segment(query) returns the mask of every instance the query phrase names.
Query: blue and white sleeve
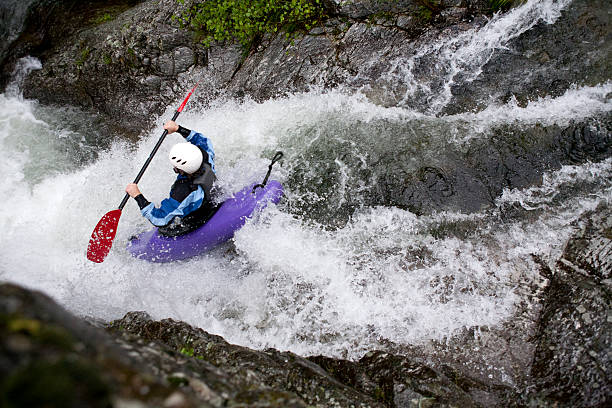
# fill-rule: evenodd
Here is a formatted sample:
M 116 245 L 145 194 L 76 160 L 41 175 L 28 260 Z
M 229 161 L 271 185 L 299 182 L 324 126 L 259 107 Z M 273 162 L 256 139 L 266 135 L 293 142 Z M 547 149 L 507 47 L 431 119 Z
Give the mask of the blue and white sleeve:
M 201 206 L 204 199 L 204 190 L 200 186 L 198 189 L 189 194 L 181 203 L 171 197 L 163 200 L 159 208 L 155 207 L 153 203 L 141 209 L 141 214 L 155 226 L 165 226 L 176 216 L 182 217 L 196 210 Z

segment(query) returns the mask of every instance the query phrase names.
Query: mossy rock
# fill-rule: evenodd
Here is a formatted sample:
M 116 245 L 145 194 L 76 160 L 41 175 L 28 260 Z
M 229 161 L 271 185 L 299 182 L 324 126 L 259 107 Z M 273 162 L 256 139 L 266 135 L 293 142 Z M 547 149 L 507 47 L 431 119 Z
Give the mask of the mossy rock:
M 55 362 L 43 361 L 34 361 L 9 375 L 2 382 L 0 386 L 0 406 L 9 408 L 14 407 L 77 407 L 81 406 L 96 407 L 111 407 L 110 390 L 100 376 L 98 368 L 88 363 L 66 357 Z

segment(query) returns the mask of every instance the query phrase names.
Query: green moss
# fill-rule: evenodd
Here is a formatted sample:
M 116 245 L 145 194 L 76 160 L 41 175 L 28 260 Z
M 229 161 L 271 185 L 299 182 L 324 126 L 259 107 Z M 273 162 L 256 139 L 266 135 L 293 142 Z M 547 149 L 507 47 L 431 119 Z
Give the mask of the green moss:
M 36 335 L 40 333 L 41 323 L 40 321 L 34 319 L 18 318 L 20 317 L 8 320 L 7 324 L 7 328 L 9 332 L 24 332 L 29 334 Z
M 369 24 L 373 25 L 378 23 L 380 21 L 388 21 L 392 20 L 395 16 L 392 12 L 386 11 L 383 11 L 369 15 L 367 19 Z
M 418 10 L 416 14 L 419 20 L 424 22 L 428 22 L 432 19 L 433 15 L 431 10 L 425 7 L 419 6 Z
M 113 20 L 113 16 L 109 13 L 103 13 L 94 19 L 94 24 L 98 25 Z
M 9 316 L 4 314 L 0 320 L 8 333 L 19 333 L 28 337 L 32 340 L 40 344 L 51 346 L 67 351 L 72 350 L 75 342 L 74 338 L 64 329 L 58 326 L 53 325 L 37 320 L 17 315 Z
M 85 47 L 81 49 L 79 56 L 76 61 L 77 66 L 82 66 L 89 57 L 91 50 L 88 46 L 85 46 Z
M 190 26 L 198 35 L 202 43 L 209 47 L 213 42 L 236 41 L 242 45 L 245 50 L 249 50 L 259 43 L 265 34 L 284 32 L 287 39 L 292 39 L 301 33 L 306 32 L 328 17 L 321 0 L 210 0 L 194 4 L 190 10 L 179 18 L 184 26 Z
M 167 379 L 168 383 L 174 386 L 178 387 L 182 386 L 187 385 L 189 384 L 189 380 L 187 378 L 179 376 L 168 376 Z
M 375 399 L 379 401 L 385 401 L 385 394 L 384 390 L 380 387 L 376 387 L 376 388 L 374 391 L 374 399 Z
M 428 22 L 435 16 L 439 14 L 442 10 L 440 5 L 440 1 L 436 0 L 416 0 L 418 6 L 416 14 L 416 17 L 420 20 L 424 22 Z
M 192 347 L 183 347 L 180 349 L 180 353 L 187 356 L 193 357 L 194 353 L 194 348 Z
M 103 56 L 103 60 L 104 64 L 109 65 L 112 63 L 112 59 L 111 58 L 108 54 L 104 54 Z M 123 327 L 121 326 L 120 325 L 119 330 L 123 330 Z

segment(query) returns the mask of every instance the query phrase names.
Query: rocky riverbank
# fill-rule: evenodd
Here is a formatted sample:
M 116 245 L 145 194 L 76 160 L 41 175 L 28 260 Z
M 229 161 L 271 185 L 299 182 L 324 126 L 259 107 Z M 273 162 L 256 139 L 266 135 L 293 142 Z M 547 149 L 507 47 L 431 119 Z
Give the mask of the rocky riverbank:
M 282 36 L 266 38 L 260 46 L 245 56 L 240 46 L 220 44 L 207 48 L 195 40 L 193 33 L 184 28 L 173 18 L 188 10 L 193 1 L 180 4 L 175 0 L 150 1 L 116 0 L 110 3 L 93 0 L 82 3 L 41 0 L 33 2 L 22 33 L 8 48 L 3 63 L 3 82 L 7 81 L 16 60 L 26 55 L 36 56 L 43 61 L 43 69 L 32 74 L 25 86 L 25 96 L 47 103 L 69 104 L 97 110 L 113 118 L 121 117 L 126 131 L 136 134 L 149 127 L 151 116 L 161 113 L 169 104 L 197 81 L 202 81 L 199 93 L 205 103 L 225 94 L 232 96 L 249 96 L 260 100 L 290 92 L 306 91 L 312 85 L 331 87 L 347 82 L 361 72 L 365 61 L 379 60 L 379 54 L 385 54 L 401 45 L 399 56 L 405 44 L 413 46 L 414 40 L 428 29 L 440 31 L 441 27 L 461 24 L 489 11 L 485 1 L 462 1 L 459 5 L 440 3 L 441 13 L 428 18 L 419 18 L 419 3 L 412 1 L 383 2 L 371 1 L 349 2 L 325 2 L 332 18 L 292 44 Z M 375 70 L 387 69 L 390 61 Z
M 437 5 L 438 13 L 422 13 L 423 4 L 415 1 L 326 1 L 332 18 L 291 44 L 281 36 L 266 38 L 262 44 L 245 57 L 238 46 L 219 44 L 207 49 L 173 18 L 186 11 L 192 2 L 119 0 L 56 3 L 52 0 L 33 1 L 21 35 L 8 46 L 1 65 L 5 84 L 17 59 L 28 54 L 42 59 L 44 69 L 32 74 L 25 88 L 26 96 L 48 103 L 65 103 L 94 109 L 113 117 L 124 117 L 126 128 L 136 133 L 148 127 L 151 115 L 158 114 L 195 82 L 202 79 L 203 101 L 215 99 L 221 92 L 236 96 L 246 95 L 260 100 L 290 92 L 304 91 L 315 85 L 326 87 L 343 85 L 362 90 L 375 102 L 390 106 L 409 106 L 424 111 L 454 113 L 483 108 L 493 98 L 503 102 L 514 97 L 524 102 L 539 96 L 560 95 L 573 85 L 594 85 L 612 78 L 611 66 L 606 62 L 611 50 L 608 3 L 601 0 L 575 0 L 563 11 L 559 23 L 551 25 L 544 20 L 523 36 L 519 30 L 514 38 L 501 39 L 500 48 L 507 50 L 484 57 L 457 54 L 454 62 L 439 60 L 446 54 L 453 55 L 454 49 L 435 45 L 440 39 L 456 37 L 456 47 L 466 32 L 483 26 L 491 15 L 490 4 L 482 0 L 443 1 Z M 413 56 L 414 86 L 429 90 L 450 85 L 450 93 L 432 105 L 432 97 L 417 91 L 406 97 L 406 84 L 397 62 Z M 475 65 L 478 76 L 473 78 L 457 76 L 454 64 Z
M 514 373 L 516 385 L 512 387 L 479 376 L 443 353 L 428 355 L 416 349 L 409 356 L 371 350 L 357 362 L 321 356 L 304 357 L 272 349 L 254 350 L 227 343 L 224 339 L 184 323 L 169 319 L 156 321 L 143 312 L 132 312 L 110 324 L 83 320 L 70 314 L 45 295 L 9 284 L 0 285 L 0 391 L 3 406 L 197 407 L 333 407 L 445 407 L 572 406 L 605 407 L 610 403 L 612 388 L 607 374 L 612 367 L 609 351 L 612 340 L 612 322 L 609 316 L 612 284 L 612 212 L 609 206 L 602 205 L 577 222 L 576 230 L 554 270 L 543 270 L 549 281 L 542 294 L 541 312 L 531 337 L 521 345 L 531 350 L 521 372 Z
M 217 44 L 207 49 L 173 18 L 188 9 L 190 2 L 179 4 L 175 0 L 92 2 L 67 7 L 46 0 L 33 5 L 22 34 L 9 48 L 3 65 L 5 82 L 16 59 L 29 53 L 42 59 L 43 69 L 31 73 L 23 83 L 24 96 L 46 103 L 75 105 L 104 113 L 117 132 L 135 135 L 150 127 L 152 115 L 158 115 L 197 81 L 202 81 L 193 103 L 205 104 L 228 97 L 247 97 L 262 100 L 292 92 L 304 92 L 314 86 L 325 88 L 340 87 L 351 92 L 362 92 L 372 102 L 386 106 L 401 106 L 431 115 L 473 112 L 514 99 L 519 107 L 538 97 L 557 97 L 573 87 L 599 85 L 612 78 L 612 69 L 606 59 L 611 51 L 609 12 L 609 3 L 598 0 L 575 0 L 562 11 L 555 25 L 542 20 L 532 28 L 520 26 L 521 19 L 503 24 L 519 24 L 515 31 L 509 30 L 507 38 L 490 37 L 492 49 L 476 50 L 469 32 L 484 27 L 491 15 L 486 1 L 441 2 L 438 14 L 424 18 L 418 1 L 374 2 L 327 2 L 332 18 L 291 44 L 281 36 L 265 38 L 261 45 L 245 56 L 238 45 Z M 442 142 L 436 158 L 412 160 L 440 141 L 430 138 L 428 128 L 440 126 L 428 119 L 394 133 L 416 132 L 421 136 L 417 144 L 412 138 L 390 141 L 392 150 L 383 141 L 373 148 L 365 134 L 359 140 L 351 129 L 348 136 L 364 151 L 370 151 L 364 169 L 344 146 L 335 146 L 336 157 L 344 157 L 360 179 L 372 181 L 358 203 L 345 196 L 343 208 L 327 208 L 327 202 L 311 203 L 303 210 L 322 223 L 333 213 L 336 224 L 341 224 L 361 205 L 389 205 L 408 209 L 417 214 L 445 211 L 475 212 L 491 206 L 504 189 L 521 188 L 540 183 L 543 172 L 558 169 L 560 165 L 602 160 L 612 153 L 610 114 L 600 115 L 562 125 L 524 125 L 519 128 L 492 126 L 486 137 L 462 146 Z M 290 176 L 294 188 L 328 185 L 335 173 L 322 164 L 311 175 L 296 171 Z M 322 155 L 317 144 L 291 160 L 298 162 Z M 360 131 L 376 134 L 378 123 L 364 124 Z M 298 183 L 307 176 L 316 179 L 318 183 Z M 450 123 L 446 132 L 454 132 L 459 123 Z

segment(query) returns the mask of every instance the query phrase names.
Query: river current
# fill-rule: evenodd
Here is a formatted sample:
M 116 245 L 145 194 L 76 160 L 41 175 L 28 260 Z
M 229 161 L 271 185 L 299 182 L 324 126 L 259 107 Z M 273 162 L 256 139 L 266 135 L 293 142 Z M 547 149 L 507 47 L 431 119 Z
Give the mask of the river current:
M 446 338 L 467 327 L 497 327 L 513 317 L 519 304 L 532 301 L 525 294 L 543 282 L 534 256 L 553 267 L 581 214 L 612 198 L 612 160 L 569 166 L 544 174 L 541 186 L 503 191 L 492 208 L 473 213 L 442 212 L 420 216 L 396 207 L 359 205 L 371 181 L 359 179 L 359 167 L 368 165 L 363 145 L 393 151 L 393 141 L 418 141 L 423 122 L 439 145 L 468 143 L 475 138 L 486 138 L 491 126 L 566 125 L 570 122 L 611 112 L 612 83 L 573 87 L 560 96 L 537 99 L 522 107 L 514 100 L 476 112 L 441 116 L 432 111 L 407 106 L 387 108 L 371 103 L 362 93 L 317 90 L 259 103 L 248 100 L 221 99 L 203 108 L 195 95 L 178 122 L 210 137 L 215 148 L 219 187 L 225 196 L 251 182 L 262 179 L 275 150 L 285 151 L 284 164 L 273 169 L 272 177 L 285 183 L 287 197 L 277 206 L 271 206 L 248 222 L 231 242 L 192 260 L 160 265 L 133 259 L 124 249 L 129 237 L 150 227 L 131 200 L 123 211 L 112 251 L 103 264 L 93 264 L 84 257 L 90 234 L 102 215 L 120 205 L 125 185 L 134 178 L 160 136 L 163 122 L 172 116 L 176 101 L 136 143 L 112 137 L 100 118 L 75 108 L 43 106 L 20 95 L 18 77 L 40 63 L 27 58 L 6 92 L 0 95 L 0 193 L 4 198 L 0 215 L 0 279 L 41 290 L 78 315 L 107 320 L 119 318 L 128 311 L 145 310 L 155 318 L 177 318 L 246 347 L 287 349 L 303 355 L 320 354 L 357 358 L 368 350 L 397 345 L 409 346 Z M 513 36 L 517 27 L 504 18 L 520 19 L 526 31 L 537 21 L 551 23 L 568 2 L 531 1 L 503 18 L 495 18 L 460 44 L 445 44 L 453 53 L 440 53 L 441 64 L 449 58 L 456 62 L 451 68 L 476 77 L 487 56 L 504 46 L 498 38 Z M 165 197 L 174 177 L 165 155 L 180 136 L 170 134 L 139 184 L 145 196 L 158 204 Z M 433 105 L 447 102 L 447 86 L 432 90 L 426 83 L 415 88 L 409 75 L 412 60 L 403 60 L 389 76 L 407 84 L 407 98 L 427 88 Z M 340 223 L 308 215 L 308 204 L 324 202 L 329 213 L 348 200 L 353 203 L 351 213 Z M 508 220 L 500 215 L 510 205 L 529 215 Z M 317 169 L 324 165 L 332 183 L 317 185 Z M 310 154 L 314 151 L 326 151 L 325 157 Z M 435 157 L 436 149 L 422 154 Z M 295 174 L 303 172 L 302 185 Z M 359 160 L 345 161 L 346 154 Z

